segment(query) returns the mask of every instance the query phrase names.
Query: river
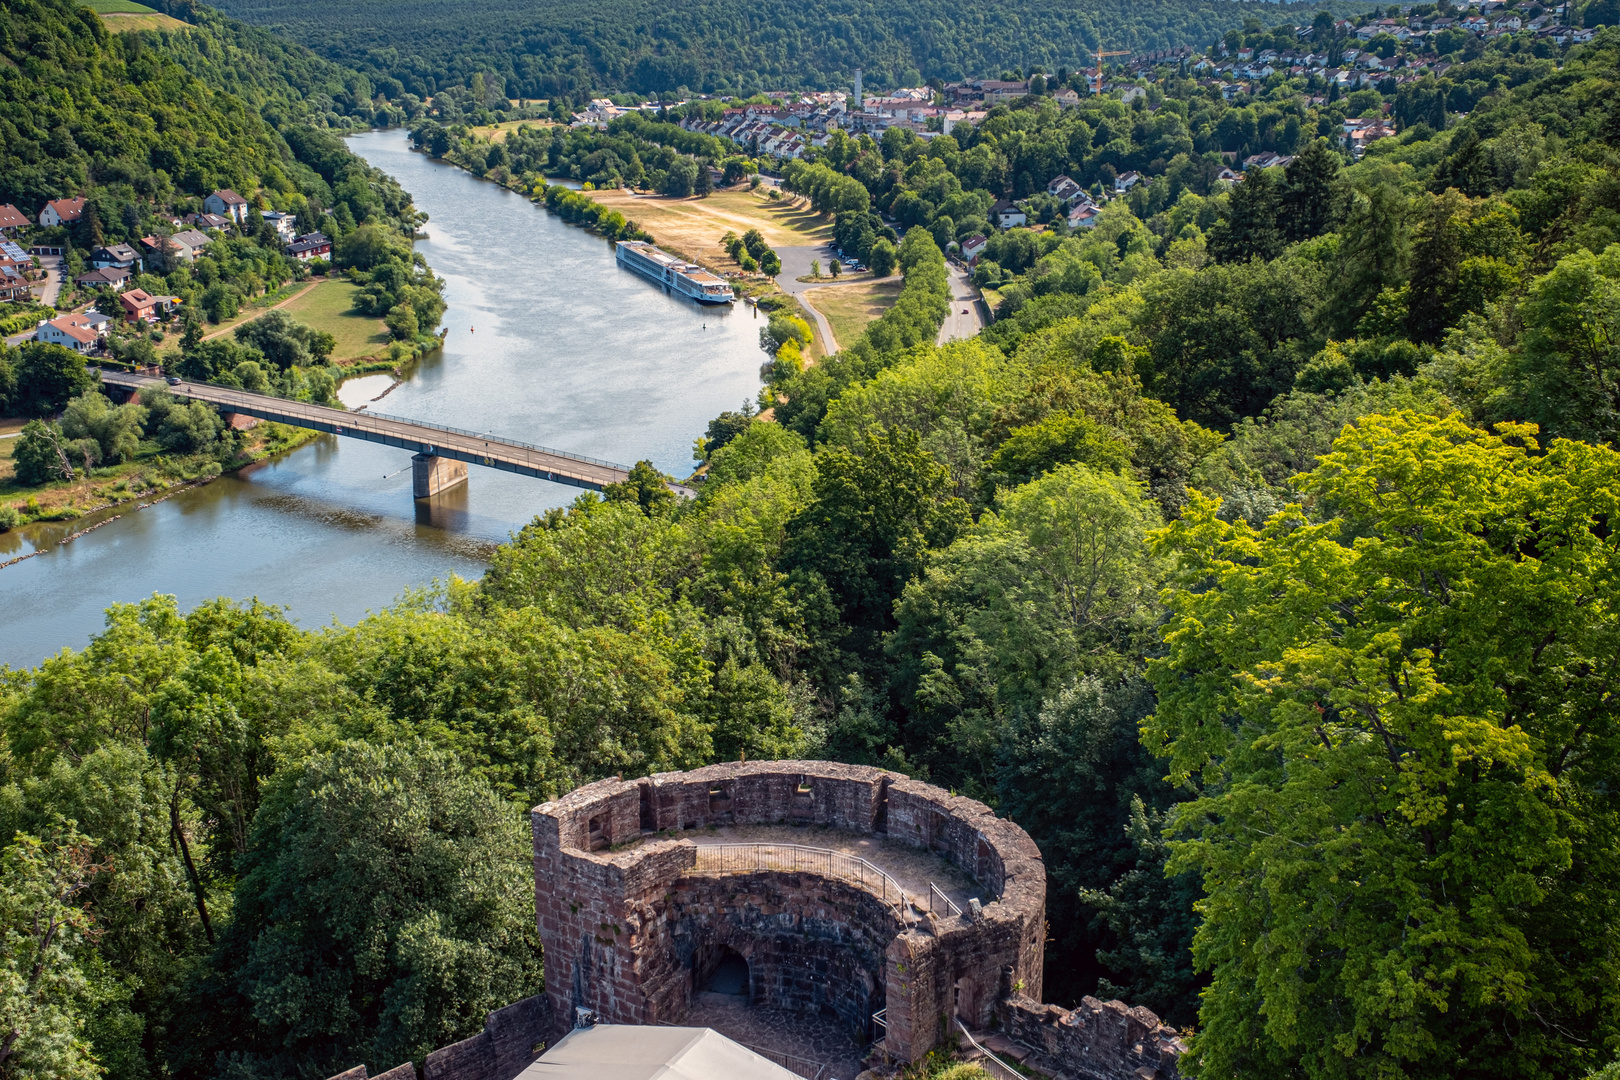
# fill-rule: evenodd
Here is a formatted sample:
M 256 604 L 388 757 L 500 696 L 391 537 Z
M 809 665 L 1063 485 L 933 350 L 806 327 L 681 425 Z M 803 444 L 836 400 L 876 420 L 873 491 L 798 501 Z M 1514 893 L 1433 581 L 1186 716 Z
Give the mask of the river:
M 372 409 L 395 415 L 476 430 L 627 464 L 646 458 L 673 476 L 691 472 L 691 446 L 713 416 L 754 397 L 759 387 L 758 323 L 752 308 L 698 308 L 617 267 L 609 243 L 555 218 L 522 197 L 410 151 L 403 131 L 366 132 L 349 140 L 355 152 L 397 178 L 431 219 L 417 248 L 447 284 L 446 343 Z M 218 594 L 282 605 L 304 627 L 355 620 L 436 579 L 480 575 L 493 548 L 543 510 L 575 499 L 579 490 L 471 466 L 467 484 L 430 503 L 412 501 L 408 452 L 324 435 L 316 442 L 135 512 L 62 546 L 55 541 L 83 524 L 34 526 L 0 535 L 0 563 L 42 546 L 46 553 L 0 570 L 0 665 L 29 666 L 64 647 L 81 648 L 103 625 L 104 608 L 159 593 L 175 594 L 184 610 Z M 350 407 L 386 389 L 391 379 L 371 377 L 346 384 L 342 395 Z

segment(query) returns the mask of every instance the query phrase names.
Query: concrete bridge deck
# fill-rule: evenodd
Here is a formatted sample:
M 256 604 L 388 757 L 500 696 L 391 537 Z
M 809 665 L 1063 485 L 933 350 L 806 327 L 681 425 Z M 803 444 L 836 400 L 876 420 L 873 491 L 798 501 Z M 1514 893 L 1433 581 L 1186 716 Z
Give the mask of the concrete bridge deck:
M 499 437 L 370 412 L 355 412 L 191 381 L 171 386 L 162 378 L 102 370 L 103 384 L 131 391 L 161 387 L 180 397 L 206 402 L 223 411 L 410 450 L 423 458 L 445 458 L 593 490 L 625 481 L 630 471 L 624 466 Z

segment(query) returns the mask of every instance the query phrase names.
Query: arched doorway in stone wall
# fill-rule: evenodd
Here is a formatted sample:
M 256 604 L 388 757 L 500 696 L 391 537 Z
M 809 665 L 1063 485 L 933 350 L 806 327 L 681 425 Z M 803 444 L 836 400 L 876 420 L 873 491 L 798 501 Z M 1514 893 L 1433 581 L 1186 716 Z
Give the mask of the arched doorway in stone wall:
M 716 946 L 695 970 L 695 989 L 702 994 L 721 995 L 738 1004 L 747 1004 L 752 1000 L 749 963 L 746 958 L 729 946 Z

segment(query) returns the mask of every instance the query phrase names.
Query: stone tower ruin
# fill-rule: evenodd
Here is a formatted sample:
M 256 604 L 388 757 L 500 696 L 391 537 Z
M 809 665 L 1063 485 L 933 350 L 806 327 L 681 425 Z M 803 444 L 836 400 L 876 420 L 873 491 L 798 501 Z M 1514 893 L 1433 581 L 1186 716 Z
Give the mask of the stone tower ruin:
M 612 1024 L 681 1024 L 721 964 L 736 963 L 751 1003 L 835 1019 L 892 1061 L 914 1061 L 957 1029 L 1000 1028 L 1072 1076 L 1141 1080 L 1173 1077 L 1181 1045 L 1150 1011 L 1087 999 L 1079 1010 L 1042 1005 L 1046 878 L 1039 850 L 1024 831 L 977 802 L 885 770 L 817 761 L 720 764 L 688 772 L 593 783 L 533 810 L 536 913 L 546 958 L 546 992 L 554 1027 L 567 1028 L 582 1011 Z

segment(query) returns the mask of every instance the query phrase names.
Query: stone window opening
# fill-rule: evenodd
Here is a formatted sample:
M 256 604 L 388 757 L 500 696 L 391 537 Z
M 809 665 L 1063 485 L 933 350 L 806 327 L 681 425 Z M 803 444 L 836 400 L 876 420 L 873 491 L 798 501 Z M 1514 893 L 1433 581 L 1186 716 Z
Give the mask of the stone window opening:
M 729 814 L 731 810 L 731 796 L 725 787 L 721 785 L 716 785 L 709 788 L 708 794 L 709 804 L 709 813 L 712 818 Z
M 791 819 L 795 821 L 808 821 L 813 818 L 813 788 L 810 779 L 805 776 L 801 776 L 794 792 L 790 812 Z
M 603 815 L 590 817 L 588 822 L 587 837 L 587 850 L 592 851 L 605 850 L 611 846 L 611 840 L 608 826 Z
M 653 788 L 649 783 L 642 783 L 638 785 L 639 791 L 639 806 L 640 828 L 643 832 L 656 832 L 658 827 Z

